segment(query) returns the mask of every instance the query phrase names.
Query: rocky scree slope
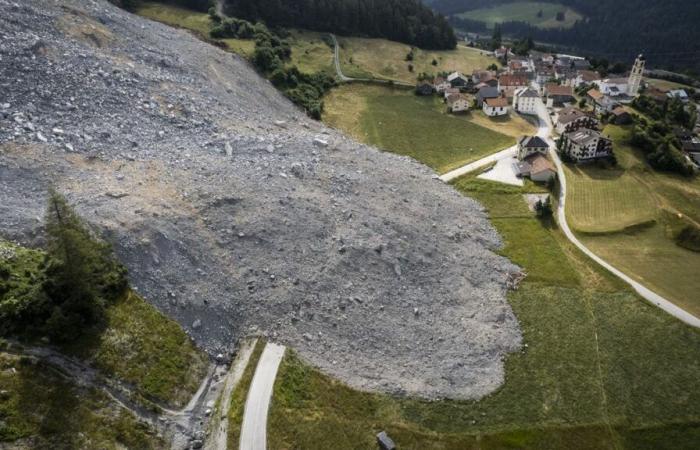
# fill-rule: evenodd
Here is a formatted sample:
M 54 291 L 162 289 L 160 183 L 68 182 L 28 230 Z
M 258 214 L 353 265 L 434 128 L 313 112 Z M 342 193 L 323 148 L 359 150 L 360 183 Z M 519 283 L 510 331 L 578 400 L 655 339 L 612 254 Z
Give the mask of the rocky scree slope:
M 168 315 L 180 321 L 197 342 L 211 352 L 226 351 L 240 337 L 256 332 L 297 349 L 306 360 L 357 388 L 433 397 L 478 398 L 503 382 L 502 356 L 520 347 L 519 326 L 506 300 L 508 285 L 520 269 L 492 252 L 501 245 L 481 206 L 434 179 L 432 171 L 412 160 L 366 147 L 309 119 L 239 58 L 200 41 L 186 32 L 136 17 L 102 0 L 0 1 L 0 236 L 27 244 L 38 244 L 47 185 L 55 185 L 117 250 L 139 292 Z

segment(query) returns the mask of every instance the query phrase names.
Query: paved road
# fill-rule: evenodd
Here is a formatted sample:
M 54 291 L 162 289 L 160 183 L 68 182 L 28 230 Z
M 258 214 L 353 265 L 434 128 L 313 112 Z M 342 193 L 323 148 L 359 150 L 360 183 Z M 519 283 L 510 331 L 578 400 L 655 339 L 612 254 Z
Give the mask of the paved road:
M 495 162 L 503 158 L 515 156 L 517 153 L 517 146 L 513 146 L 488 156 L 459 168 L 444 174 L 438 178 L 443 181 L 447 182 L 483 167 Z
M 240 439 L 240 450 L 265 450 L 266 446 L 268 410 L 272 395 L 274 383 L 279 365 L 284 354 L 285 347 L 277 344 L 267 343 L 259 360 L 248 394 L 245 407 Z
M 357 78 L 349 77 L 343 74 L 341 67 L 339 55 L 339 45 L 336 37 L 334 34 L 330 34 L 334 44 L 334 63 L 337 77 L 340 82 L 361 82 L 383 84 L 389 84 L 408 87 L 413 87 L 415 85 L 396 80 L 387 80 L 372 78 Z
M 551 136 L 552 132 L 552 123 L 546 108 L 542 104 L 538 111 L 538 116 L 540 123 L 538 135 L 549 143 L 551 156 L 556 166 L 559 178 L 560 190 L 557 215 L 559 225 L 568 239 L 584 253 L 596 262 L 631 286 L 640 296 L 675 317 L 689 325 L 700 328 L 700 319 L 636 281 L 595 254 L 579 241 L 569 227 L 565 212 L 567 185 L 566 178 L 562 163 L 556 151 L 556 146 Z

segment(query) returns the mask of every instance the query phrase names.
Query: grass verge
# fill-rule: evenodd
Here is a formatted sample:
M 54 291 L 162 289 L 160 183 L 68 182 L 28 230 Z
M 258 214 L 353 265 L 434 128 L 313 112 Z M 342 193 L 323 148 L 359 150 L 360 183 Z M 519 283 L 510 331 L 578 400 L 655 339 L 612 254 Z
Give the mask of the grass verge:
M 255 347 L 250 357 L 249 361 L 239 382 L 231 395 L 231 403 L 229 409 L 228 421 L 229 425 L 227 449 L 235 449 L 239 448 L 240 436 L 245 404 L 247 396 L 257 365 L 266 343 L 262 339 L 258 339 Z

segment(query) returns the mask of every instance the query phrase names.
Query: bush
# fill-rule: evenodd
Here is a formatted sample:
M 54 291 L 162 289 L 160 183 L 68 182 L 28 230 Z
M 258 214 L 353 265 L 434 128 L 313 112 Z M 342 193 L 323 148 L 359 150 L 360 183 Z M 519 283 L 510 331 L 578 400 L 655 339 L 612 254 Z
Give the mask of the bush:
M 676 238 L 676 243 L 682 247 L 696 252 L 700 252 L 700 229 L 696 227 L 689 225 L 682 229 Z

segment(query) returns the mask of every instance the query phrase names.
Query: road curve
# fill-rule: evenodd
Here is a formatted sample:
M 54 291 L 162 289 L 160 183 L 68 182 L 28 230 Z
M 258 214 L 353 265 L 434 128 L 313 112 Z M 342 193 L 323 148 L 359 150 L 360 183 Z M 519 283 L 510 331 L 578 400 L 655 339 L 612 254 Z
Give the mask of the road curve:
M 263 351 L 259 361 L 249 389 L 245 405 L 240 438 L 240 450 L 266 450 L 267 424 L 268 410 L 272 395 L 274 383 L 279 366 L 285 351 L 285 347 L 277 344 L 267 343 Z
M 687 324 L 700 329 L 700 318 L 681 308 L 665 298 L 636 281 L 598 256 L 586 247 L 572 232 L 568 224 L 565 211 L 567 187 L 566 178 L 562 163 L 556 151 L 556 145 L 551 136 L 552 128 L 551 120 L 545 106 L 538 107 L 538 116 L 540 123 L 538 135 L 547 141 L 550 146 L 550 154 L 555 163 L 559 180 L 559 195 L 557 213 L 558 222 L 566 237 L 585 254 L 607 270 L 631 286 L 641 297 Z
M 414 87 L 414 85 L 404 82 L 396 80 L 388 80 L 372 78 L 355 78 L 347 76 L 342 72 L 339 55 L 339 45 L 336 36 L 330 32 L 330 35 L 334 44 L 334 64 L 338 81 L 343 82 L 357 82 L 374 83 L 386 85 L 394 85 L 408 87 Z

